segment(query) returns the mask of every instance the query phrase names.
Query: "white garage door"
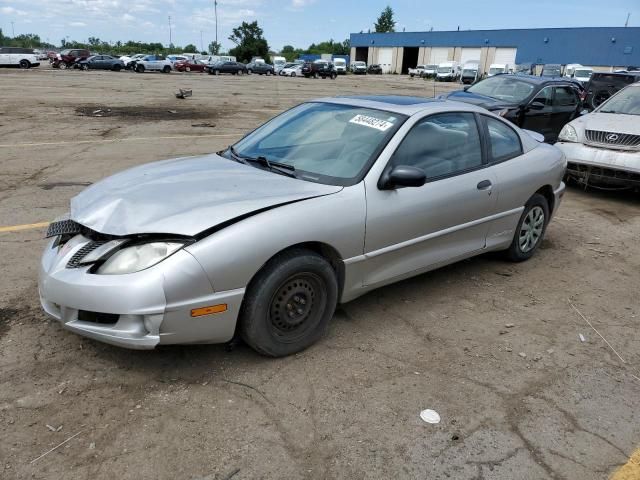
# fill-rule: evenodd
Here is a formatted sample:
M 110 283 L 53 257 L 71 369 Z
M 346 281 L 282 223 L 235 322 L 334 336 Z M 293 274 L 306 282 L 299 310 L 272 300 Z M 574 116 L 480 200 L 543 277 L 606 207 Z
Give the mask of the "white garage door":
M 516 54 L 517 50 L 516 48 L 496 48 L 494 63 L 497 64 L 505 64 L 511 66 L 515 65 Z
M 460 64 L 463 65 L 470 61 L 480 61 L 481 52 L 481 48 L 462 48 L 461 53 L 461 57 Z
M 380 48 L 378 52 L 378 62 L 381 66 L 383 73 L 389 73 L 392 71 L 393 49 L 391 48 Z
M 448 53 L 449 49 L 446 47 L 435 47 L 431 49 L 431 55 L 430 59 L 429 64 L 438 64 L 442 63 L 447 62 L 448 58 Z

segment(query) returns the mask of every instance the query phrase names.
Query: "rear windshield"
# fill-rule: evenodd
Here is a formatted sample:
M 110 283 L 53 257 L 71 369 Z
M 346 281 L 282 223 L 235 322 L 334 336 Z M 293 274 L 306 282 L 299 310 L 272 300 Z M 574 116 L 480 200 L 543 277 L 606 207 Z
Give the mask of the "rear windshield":
M 467 90 L 469 92 L 515 103 L 519 103 L 531 95 L 535 86 L 528 82 L 521 80 L 522 77 L 507 75 L 501 75 L 488 78 L 474 85 Z

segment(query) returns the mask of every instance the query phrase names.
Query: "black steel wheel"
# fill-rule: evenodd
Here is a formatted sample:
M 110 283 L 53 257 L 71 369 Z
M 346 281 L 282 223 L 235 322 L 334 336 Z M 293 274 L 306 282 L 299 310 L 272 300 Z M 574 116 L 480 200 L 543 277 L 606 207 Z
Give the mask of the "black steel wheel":
M 31 67 L 31 65 L 29 61 L 24 59 L 19 62 L 19 67 L 22 69 L 27 69 Z
M 245 342 L 261 354 L 276 357 L 289 355 L 300 351 L 310 346 L 323 336 L 337 304 L 338 288 L 335 271 L 325 258 L 314 252 L 304 249 L 295 249 L 283 253 L 270 260 L 251 282 L 247 290 L 240 315 L 240 333 Z

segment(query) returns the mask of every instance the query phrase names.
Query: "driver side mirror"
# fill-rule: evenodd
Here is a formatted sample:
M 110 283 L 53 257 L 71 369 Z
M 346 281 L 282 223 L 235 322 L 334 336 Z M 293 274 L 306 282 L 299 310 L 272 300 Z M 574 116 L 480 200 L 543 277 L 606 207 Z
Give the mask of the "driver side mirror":
M 471 86 L 472 85 L 467 85 L 463 87 L 463 91 L 465 91 L 466 92 Z
M 530 103 L 529 108 L 533 110 L 543 110 L 546 106 L 544 102 L 537 100 L 535 100 Z
M 421 169 L 416 167 L 401 165 L 399 165 L 392 168 L 388 173 L 384 174 L 379 183 L 379 188 L 383 190 L 390 190 L 399 187 L 418 187 L 423 186 L 426 182 L 426 173 Z

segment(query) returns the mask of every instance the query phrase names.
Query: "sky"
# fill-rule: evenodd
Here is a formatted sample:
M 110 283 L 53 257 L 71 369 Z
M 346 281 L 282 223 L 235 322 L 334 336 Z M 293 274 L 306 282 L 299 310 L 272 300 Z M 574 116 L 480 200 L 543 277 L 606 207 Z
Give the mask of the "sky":
M 349 34 L 372 29 L 377 16 L 388 3 L 395 10 L 398 31 L 454 30 L 516 28 L 602 26 L 624 26 L 628 13 L 632 13 L 628 26 L 640 26 L 640 0 L 457 0 L 453 2 L 421 0 L 218 0 L 218 37 L 225 50 L 234 46 L 227 38 L 232 28 L 244 21 L 258 21 L 271 48 L 277 51 L 287 44 L 302 48 L 329 39 L 340 41 L 349 38 Z M 171 39 L 174 44 L 183 46 L 190 43 L 205 48 L 215 37 L 215 28 L 213 0 L 0 0 L 0 27 L 6 35 L 12 35 L 12 23 L 15 34 L 36 33 L 44 40 L 59 46 L 62 39 L 86 41 L 91 35 L 110 42 L 132 40 L 169 43 L 169 15 L 171 19 Z

